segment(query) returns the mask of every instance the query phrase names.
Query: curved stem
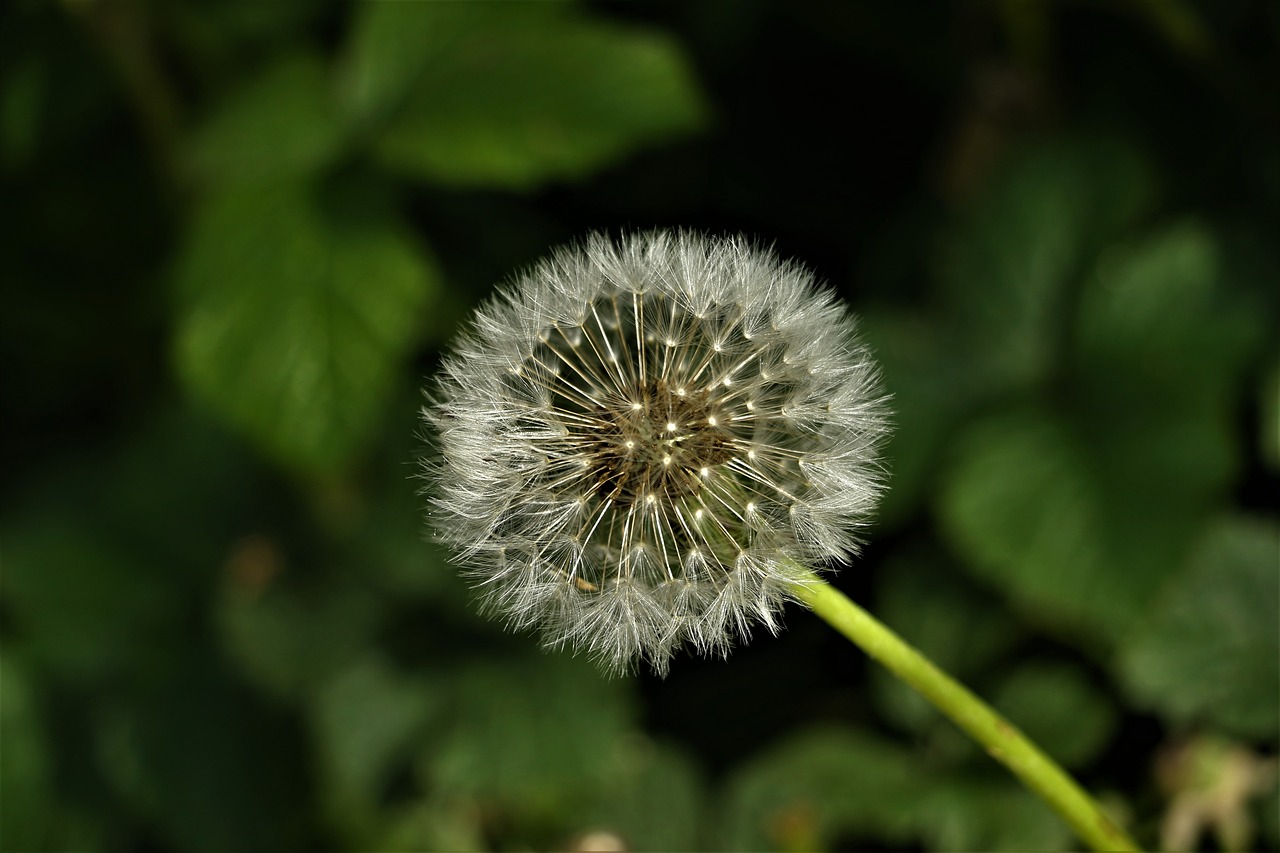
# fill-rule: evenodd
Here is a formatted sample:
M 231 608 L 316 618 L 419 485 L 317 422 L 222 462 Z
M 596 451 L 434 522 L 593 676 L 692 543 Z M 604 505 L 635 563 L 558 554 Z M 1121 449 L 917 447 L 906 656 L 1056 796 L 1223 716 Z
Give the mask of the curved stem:
M 1098 851 L 1138 851 L 1137 845 L 1104 813 L 1095 801 L 1064 771 L 1021 732 L 960 683 L 937 668 L 931 661 L 835 588 L 811 572 L 807 579 L 794 587 L 795 596 L 829 624 L 929 700 L 1055 810 L 1087 844 Z
M 186 187 L 181 154 L 182 136 L 181 108 L 171 80 L 159 58 L 152 23 L 146 16 L 149 5 L 136 1 L 83 3 L 76 0 L 63 0 L 63 6 L 71 16 L 81 22 L 98 42 L 105 55 L 114 66 L 137 118 L 143 138 L 150 149 L 161 178 L 177 197 Z

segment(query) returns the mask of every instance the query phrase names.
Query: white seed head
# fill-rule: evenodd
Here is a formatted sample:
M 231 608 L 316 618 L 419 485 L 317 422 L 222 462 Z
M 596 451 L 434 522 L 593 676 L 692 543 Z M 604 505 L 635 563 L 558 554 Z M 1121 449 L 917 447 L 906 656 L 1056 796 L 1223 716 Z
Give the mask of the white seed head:
M 776 632 L 779 612 L 804 568 L 851 556 L 883 486 L 877 451 L 888 425 L 875 366 L 855 336 L 853 319 L 807 272 L 739 239 L 718 240 L 684 232 L 652 232 L 614 241 L 594 234 L 580 247 L 561 250 L 522 275 L 483 307 L 446 362 L 424 417 L 439 435 L 440 456 L 424 463 L 435 527 L 482 592 L 485 606 L 518 627 L 538 627 L 549 645 L 585 650 L 616 670 L 628 670 L 642 657 L 663 674 L 674 650 L 685 643 L 721 654 L 757 620 Z

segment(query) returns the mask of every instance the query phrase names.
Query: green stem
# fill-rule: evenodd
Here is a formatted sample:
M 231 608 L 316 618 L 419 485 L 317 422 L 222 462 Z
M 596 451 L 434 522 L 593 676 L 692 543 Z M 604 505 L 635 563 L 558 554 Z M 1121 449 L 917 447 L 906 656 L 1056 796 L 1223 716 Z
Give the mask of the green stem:
M 1048 804 L 1096 851 L 1138 851 L 1138 847 L 1074 780 L 1015 727 L 957 681 L 941 671 L 923 655 L 839 591 L 811 572 L 805 582 L 794 587 L 795 596 L 825 621 L 933 703 Z

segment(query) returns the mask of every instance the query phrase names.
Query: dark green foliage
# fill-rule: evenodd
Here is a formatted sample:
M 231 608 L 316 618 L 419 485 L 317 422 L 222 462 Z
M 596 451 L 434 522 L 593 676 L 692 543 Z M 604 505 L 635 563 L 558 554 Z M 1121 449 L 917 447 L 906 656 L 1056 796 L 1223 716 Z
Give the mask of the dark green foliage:
M 422 317 L 439 287 L 436 268 L 400 222 L 381 210 L 362 210 L 366 199 L 344 195 L 325 205 L 310 186 L 272 183 L 230 187 L 205 200 L 183 249 L 176 277 L 179 304 L 174 357 L 181 379 L 210 405 L 264 446 L 273 455 L 301 468 L 323 471 L 345 466 L 369 439 L 410 346 L 421 336 Z
M 1275 757 L 1280 741 L 1280 249 L 1278 7 L 1245 2 L 951 4 L 920 15 L 895 2 L 674 4 L 119 1 L 5 4 L 0 12 L 0 166 L 7 214 L 0 241 L 0 851 L 556 850 L 608 832 L 634 850 L 1066 850 L 1074 843 L 1060 822 L 924 702 L 798 609 L 780 638 L 759 637 L 724 662 L 678 657 L 668 680 L 615 679 L 486 621 L 424 524 L 416 458 L 432 449 L 419 427 L 420 392 L 467 311 L 514 268 L 589 230 L 685 226 L 750 235 L 815 268 L 859 314 L 892 396 L 891 489 L 864 556 L 836 582 L 1003 712 L 1098 793 L 1150 847 L 1179 822 L 1201 848 L 1280 849 Z
M 1273 736 L 1280 711 L 1280 573 L 1274 570 L 1280 543 L 1280 526 L 1251 519 L 1230 519 L 1211 527 L 1185 567 L 1166 587 L 1126 649 L 1121 666 L 1131 689 L 1143 704 L 1159 709 L 1177 721 L 1207 724 L 1253 739 Z

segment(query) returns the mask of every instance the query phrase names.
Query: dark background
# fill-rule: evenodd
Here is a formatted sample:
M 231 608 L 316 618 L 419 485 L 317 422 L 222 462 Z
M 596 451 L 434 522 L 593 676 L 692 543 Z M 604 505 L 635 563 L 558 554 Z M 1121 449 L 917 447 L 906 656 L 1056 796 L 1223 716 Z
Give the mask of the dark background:
M 1276 751 L 1280 733 L 1280 346 L 1280 2 L 986 2 L 400 3 L 16 1 L 0 11 L 0 166 L 4 180 L 0 548 L 0 845 L 6 850 L 311 850 L 736 849 L 1064 850 L 1074 843 L 1060 822 L 930 709 L 799 608 L 778 638 L 763 632 L 724 661 L 678 657 L 668 678 L 614 678 L 480 618 L 466 588 L 425 533 L 415 458 L 432 450 L 417 421 L 421 389 L 466 313 L 513 271 L 588 231 L 672 227 L 745 234 L 812 268 L 856 310 L 893 396 L 892 487 L 863 556 L 836 583 L 1003 710 L 1101 797 L 1145 846 L 1204 850 L 1280 848 Z

